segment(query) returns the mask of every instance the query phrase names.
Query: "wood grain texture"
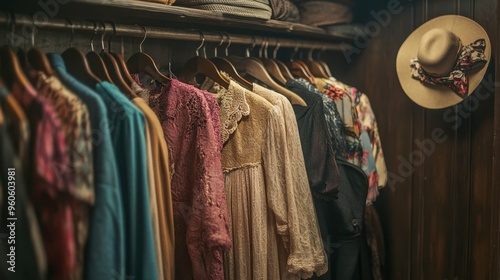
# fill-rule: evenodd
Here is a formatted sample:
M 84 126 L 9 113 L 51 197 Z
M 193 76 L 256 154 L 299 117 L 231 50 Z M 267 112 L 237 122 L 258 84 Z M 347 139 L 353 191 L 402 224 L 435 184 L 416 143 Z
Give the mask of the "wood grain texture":
M 371 40 L 370 44 L 354 62 L 347 66 L 347 71 L 341 75 L 368 93 L 377 116 L 389 171 L 398 174 L 399 156 L 408 159 L 412 153 L 420 148 L 414 142 L 431 139 L 434 129 L 442 129 L 447 138 L 444 143 L 437 144 L 434 152 L 426 156 L 423 164 L 417 164 L 419 159 L 413 160 L 414 171 L 404 182 L 395 184 L 396 191 L 383 190 L 376 205 L 381 217 L 387 241 L 388 279 L 500 279 L 499 265 L 500 175 L 500 147 L 496 135 L 500 135 L 500 104 L 497 87 L 492 90 L 488 100 L 481 101 L 477 110 L 470 112 L 466 109 L 476 106 L 469 97 L 464 103 L 447 109 L 429 110 L 421 108 L 409 101 L 400 87 L 394 68 L 394 59 L 401 43 L 413 30 L 430 19 L 444 14 L 459 14 L 476 20 L 487 30 L 494 48 L 498 45 L 498 9 L 496 0 L 475 1 L 471 0 L 419 0 L 405 2 L 405 10 L 395 17 L 387 28 Z M 487 73 L 499 82 L 498 65 L 499 50 L 497 46 L 493 57 L 497 62 L 491 64 Z

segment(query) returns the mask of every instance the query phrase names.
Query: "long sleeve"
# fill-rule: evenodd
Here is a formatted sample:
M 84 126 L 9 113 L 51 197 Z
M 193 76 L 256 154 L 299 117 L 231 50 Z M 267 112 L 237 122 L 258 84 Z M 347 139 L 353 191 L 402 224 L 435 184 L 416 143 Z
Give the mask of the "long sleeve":
M 270 134 L 273 127 L 280 132 L 272 135 L 274 141 L 266 142 L 275 145 L 268 145 L 264 154 L 276 153 L 281 154 L 270 159 L 274 161 L 284 172 L 277 173 L 285 176 L 284 185 L 277 185 L 270 188 L 269 204 L 275 215 L 277 231 L 287 251 L 284 262 L 280 255 L 280 267 L 287 269 L 287 279 L 309 278 L 315 272 L 320 275 L 327 271 L 327 261 L 322 242 L 309 184 L 295 115 L 291 104 L 284 96 L 255 84 L 253 91 L 280 108 L 279 112 L 280 118 L 277 123 L 273 109 L 268 129 Z
M 275 217 L 277 230 L 288 253 L 286 264 L 287 274 L 307 278 L 311 277 L 314 271 L 319 275 L 324 274 L 328 268 L 327 258 L 325 254 L 308 182 L 302 153 L 300 147 L 300 141 L 296 123 L 291 106 L 286 104 L 290 107 L 283 110 L 290 109 L 286 113 L 290 118 L 283 118 L 284 112 L 275 108 L 270 112 L 263 150 L 264 165 L 266 176 L 266 180 L 268 204 Z
M 149 200 L 146 145 L 145 134 L 145 121 L 144 116 L 114 85 L 104 82 L 97 85 L 97 90 L 101 95 L 108 106 L 108 117 L 110 121 L 110 129 L 117 162 L 118 171 L 120 179 L 120 192 L 123 208 L 123 228 L 125 244 L 125 274 L 118 277 L 135 277 L 139 279 L 158 279 L 151 214 Z
M 231 242 L 229 236 L 229 230 L 222 169 L 220 146 L 220 128 L 217 133 L 214 127 L 212 115 L 207 115 L 198 119 L 196 125 L 196 150 L 195 165 L 197 167 L 194 175 L 196 179 L 193 194 L 192 212 L 189 220 L 186 238 L 193 266 L 194 279 L 224 279 L 223 262 L 223 253 L 231 248 Z M 204 107 L 209 104 L 203 103 Z M 204 112 L 210 112 L 205 109 Z

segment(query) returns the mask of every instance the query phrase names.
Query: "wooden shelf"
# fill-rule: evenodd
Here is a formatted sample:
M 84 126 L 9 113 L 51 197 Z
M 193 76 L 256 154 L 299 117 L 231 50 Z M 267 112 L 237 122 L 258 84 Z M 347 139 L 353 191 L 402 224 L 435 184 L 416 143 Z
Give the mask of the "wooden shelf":
M 169 27 L 185 29 L 200 29 L 204 31 L 219 30 L 240 34 L 259 36 L 276 36 L 297 39 L 320 40 L 330 42 L 351 42 L 352 38 L 342 34 L 330 34 L 319 28 L 296 23 L 273 20 L 264 20 L 236 17 L 217 12 L 200 10 L 182 7 L 162 5 L 163 4 L 129 0 L 72 0 L 65 4 L 60 4 L 55 17 L 76 20 L 100 20 L 128 24 L 137 24 L 162 27 Z M 18 13 L 33 14 L 43 10 L 36 0 L 28 0 L 21 3 L 13 3 L 19 1 L 6 1 L 7 11 Z

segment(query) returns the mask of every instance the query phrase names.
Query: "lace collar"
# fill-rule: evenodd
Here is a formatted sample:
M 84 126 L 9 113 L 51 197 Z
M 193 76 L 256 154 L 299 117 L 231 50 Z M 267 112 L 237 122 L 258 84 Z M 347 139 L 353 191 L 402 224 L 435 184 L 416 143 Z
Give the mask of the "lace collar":
M 250 109 L 245 96 L 246 89 L 241 86 L 232 80 L 230 80 L 228 90 L 214 82 L 208 91 L 215 93 L 217 99 L 220 106 L 221 132 L 223 144 L 227 141 L 232 133 L 236 130 L 239 122 L 244 116 L 248 116 L 250 113 Z M 204 83 L 201 88 L 207 88 L 208 83 Z

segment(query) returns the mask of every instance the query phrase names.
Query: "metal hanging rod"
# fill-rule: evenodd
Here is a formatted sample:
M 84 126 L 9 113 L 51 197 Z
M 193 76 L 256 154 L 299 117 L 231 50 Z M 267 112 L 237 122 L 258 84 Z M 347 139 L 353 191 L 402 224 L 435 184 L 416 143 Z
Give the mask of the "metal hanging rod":
M 31 16 L 16 14 L 4 14 L 0 16 L 0 25 L 5 26 L 9 25 L 14 22 L 16 26 L 35 26 L 35 28 L 65 31 L 71 36 L 71 29 L 75 32 L 94 32 L 95 28 L 94 22 L 98 22 L 97 27 L 101 33 L 104 29 L 100 21 L 70 21 L 63 19 L 52 18 L 45 21 L 38 22 L 34 22 Z M 333 43 L 317 40 L 311 40 L 307 39 L 295 40 L 287 38 L 264 36 L 257 36 L 234 34 L 230 34 L 222 32 L 229 35 L 232 44 L 241 44 L 250 45 L 267 40 L 269 46 L 276 46 L 294 48 L 317 49 L 339 51 L 346 47 L 345 44 L 342 49 L 338 42 Z M 180 29 L 164 27 L 159 27 L 143 26 L 147 31 L 147 38 L 164 39 L 187 41 L 201 41 L 199 29 Z M 113 25 L 115 26 L 116 36 L 129 37 L 136 37 L 140 38 L 144 37 L 144 30 L 142 26 L 136 25 L 132 25 L 118 24 L 109 21 L 104 22 L 106 33 L 110 34 L 113 33 Z M 206 42 L 221 42 L 221 32 L 213 31 L 202 31 Z M 227 42 L 227 37 L 226 35 L 223 42 Z

